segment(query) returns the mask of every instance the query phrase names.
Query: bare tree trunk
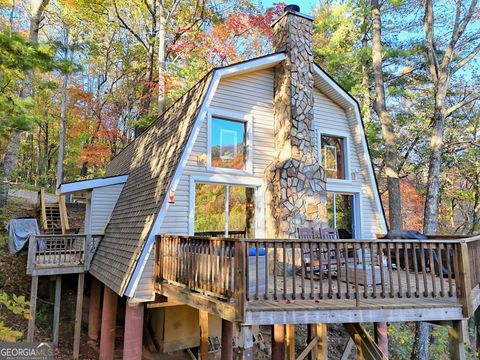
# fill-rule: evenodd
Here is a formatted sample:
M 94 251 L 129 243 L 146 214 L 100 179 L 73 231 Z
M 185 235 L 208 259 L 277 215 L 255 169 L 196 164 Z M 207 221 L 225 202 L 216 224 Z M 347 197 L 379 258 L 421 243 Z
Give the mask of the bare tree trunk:
M 374 102 L 374 109 L 378 116 L 381 123 L 382 133 L 385 143 L 385 163 L 387 182 L 387 188 L 389 196 L 389 215 L 390 229 L 397 230 L 403 228 L 403 223 L 401 211 L 401 199 L 400 186 L 398 172 L 396 148 L 393 124 L 389 113 L 386 106 L 386 99 L 382 65 L 382 60 L 381 33 L 382 29 L 381 16 L 381 10 L 378 0 L 371 0 L 372 12 L 372 19 L 373 23 L 372 30 L 373 34 L 372 41 L 372 51 L 373 69 L 375 84 L 375 90 L 376 96 Z
M 67 118 L 67 94 L 68 78 L 68 74 L 65 74 L 62 86 L 61 99 L 61 112 L 60 116 L 59 137 L 59 144 L 57 165 L 56 182 L 56 186 L 57 188 L 62 184 L 63 180 L 63 166 L 65 147 L 65 138 Z M 68 56 L 69 29 L 65 24 L 64 45 L 64 58 L 67 60 Z
M 7 152 L 5 155 L 0 184 L 0 213 L 5 206 L 8 198 L 9 184 L 16 163 L 20 148 L 21 138 L 21 131 L 17 130 L 13 130 L 10 135 L 10 140 L 7 148 Z M 32 14 L 30 20 L 29 41 L 37 43 L 38 41 L 38 33 L 41 27 L 41 22 L 43 19 L 44 10 L 48 4 L 49 0 L 34 0 L 32 3 Z M 32 95 L 33 76 L 33 72 L 27 75 L 27 79 L 19 95 L 24 98 Z
M 160 1 L 159 12 L 160 16 L 159 27 L 157 34 L 158 39 L 158 113 L 159 115 L 163 112 L 166 93 L 165 60 L 166 60 L 166 30 L 167 20 L 165 14 L 165 10 L 163 5 L 163 1 Z

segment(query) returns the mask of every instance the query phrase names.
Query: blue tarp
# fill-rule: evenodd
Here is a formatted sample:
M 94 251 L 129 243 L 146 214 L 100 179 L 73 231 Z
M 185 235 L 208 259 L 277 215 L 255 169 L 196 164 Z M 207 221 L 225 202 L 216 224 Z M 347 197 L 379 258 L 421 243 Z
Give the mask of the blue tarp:
M 7 225 L 7 230 L 9 234 L 9 249 L 10 253 L 16 253 L 20 251 L 25 245 L 28 241 L 30 235 L 36 235 L 40 234 L 39 228 L 37 222 L 36 218 L 27 218 L 23 219 L 11 219 Z

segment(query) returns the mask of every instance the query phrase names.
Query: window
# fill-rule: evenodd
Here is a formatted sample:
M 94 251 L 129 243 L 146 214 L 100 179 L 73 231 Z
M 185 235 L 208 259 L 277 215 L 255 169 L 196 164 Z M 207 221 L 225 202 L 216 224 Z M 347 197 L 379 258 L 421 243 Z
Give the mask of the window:
M 345 159 L 346 155 L 345 146 L 345 138 L 336 136 L 326 135 L 321 134 L 321 153 L 322 165 L 326 173 L 327 178 L 338 179 L 346 179 L 346 166 Z
M 254 202 L 255 194 L 255 188 L 235 185 L 228 185 L 208 183 L 197 183 L 195 186 L 195 206 L 194 233 L 197 235 L 222 236 L 243 237 L 254 237 L 255 233 L 255 206 Z
M 329 227 L 338 229 L 340 238 L 355 238 L 355 196 L 350 194 L 346 194 L 331 192 L 327 193 L 327 215 Z
M 210 138 L 210 163 L 212 167 L 225 168 L 239 170 L 246 170 L 247 158 L 247 153 L 246 149 L 247 145 L 246 138 L 246 122 L 224 119 L 216 117 L 212 117 L 211 121 Z

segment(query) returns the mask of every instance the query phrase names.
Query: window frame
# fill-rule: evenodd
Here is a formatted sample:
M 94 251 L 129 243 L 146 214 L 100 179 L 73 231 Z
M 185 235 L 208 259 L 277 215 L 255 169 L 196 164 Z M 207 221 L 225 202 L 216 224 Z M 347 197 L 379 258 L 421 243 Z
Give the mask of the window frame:
M 329 130 L 317 129 L 317 140 L 316 138 L 317 146 L 317 155 L 319 163 L 323 168 L 322 140 L 322 136 L 330 136 L 344 139 L 343 140 L 343 152 L 344 160 L 344 172 L 345 176 L 344 179 L 331 178 L 327 177 L 327 182 L 348 182 L 352 181 L 350 165 L 350 137 L 348 132 L 337 130 Z
M 188 232 L 189 236 L 194 236 L 195 208 L 196 184 L 200 183 L 205 184 L 240 186 L 250 187 L 255 189 L 255 238 L 263 238 L 265 234 L 264 199 L 264 193 L 265 185 L 262 179 L 250 177 L 241 177 L 225 174 L 227 175 L 219 175 L 211 174 L 209 175 L 190 175 L 189 186 L 189 217 Z
M 215 108 L 210 108 L 208 112 L 207 127 L 207 171 L 219 173 L 243 175 L 253 175 L 253 151 L 252 147 L 253 141 L 253 118 L 250 114 Z M 245 169 L 240 170 L 231 168 L 217 167 L 212 165 L 212 153 L 211 149 L 212 143 L 212 118 L 216 118 L 233 121 L 241 122 L 245 124 L 245 145 L 246 149 L 245 158 Z
M 354 204 L 353 205 L 353 211 L 354 209 L 353 218 L 353 230 L 354 234 L 352 234 L 354 239 L 362 239 L 363 230 L 362 225 L 363 214 L 362 207 L 362 187 L 344 184 L 329 184 L 327 181 L 327 193 L 331 193 L 347 195 L 352 195 Z

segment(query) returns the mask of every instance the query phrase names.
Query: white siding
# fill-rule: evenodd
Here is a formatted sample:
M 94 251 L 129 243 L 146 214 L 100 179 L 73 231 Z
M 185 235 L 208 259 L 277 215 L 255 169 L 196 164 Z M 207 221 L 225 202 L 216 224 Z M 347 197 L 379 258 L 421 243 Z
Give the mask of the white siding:
M 273 129 L 273 69 L 267 69 L 251 73 L 222 79 L 212 100 L 210 108 L 250 115 L 253 119 L 253 177 L 263 179 L 264 171 L 268 164 L 273 161 L 274 152 Z M 214 174 L 213 170 L 208 172 L 205 166 L 197 164 L 197 155 L 207 153 L 207 121 L 204 120 L 185 169 L 175 192 L 175 203 L 170 205 L 159 233 L 164 234 L 174 234 L 187 235 L 189 218 L 189 187 L 191 175 L 199 175 Z M 151 298 L 153 290 L 152 280 L 153 276 L 153 252 L 148 259 L 135 293 L 135 298 L 142 299 L 147 299 Z
M 124 185 L 125 184 L 117 184 L 93 189 L 91 197 L 90 222 L 91 234 L 103 234 L 106 226 L 109 221 L 114 208 Z
M 349 141 L 349 163 L 350 172 L 359 172 L 355 180 L 346 181 L 343 185 L 338 185 L 338 189 L 343 186 L 346 189 L 358 188 L 361 192 L 361 237 L 366 239 L 375 238 L 376 234 L 381 233 L 380 218 L 376 210 L 375 201 L 373 195 L 377 189 L 372 189 L 366 166 L 368 166 L 362 154 L 361 139 L 358 132 L 356 119 L 352 116 L 348 116 L 346 111 L 319 91 L 315 89 L 314 100 L 314 127 L 322 133 L 326 133 L 338 131 L 347 132 Z
M 211 103 L 212 108 L 247 114 L 253 117 L 253 174 L 255 178 L 263 179 L 265 168 L 274 158 L 274 146 L 273 129 L 274 125 L 273 110 L 273 73 L 270 69 L 223 79 L 220 83 Z M 361 205 L 362 237 L 371 238 L 380 232 L 379 215 L 376 211 L 373 196 L 375 189 L 371 188 L 364 158 L 360 153 L 362 149 L 355 118 L 348 116 L 345 110 L 317 90 L 315 93 L 314 126 L 322 131 L 337 130 L 348 132 L 350 141 L 350 171 L 359 169 L 361 176 L 347 184 L 361 189 Z M 175 193 L 175 203 L 170 205 L 160 230 L 159 234 L 172 234 L 187 235 L 189 220 L 189 199 L 190 177 L 194 175 L 205 175 L 213 173 L 203 166 L 197 164 L 197 155 L 207 154 L 207 121 L 204 120 L 187 164 Z M 134 296 L 138 300 L 152 300 L 153 290 L 153 251 L 151 251 Z

